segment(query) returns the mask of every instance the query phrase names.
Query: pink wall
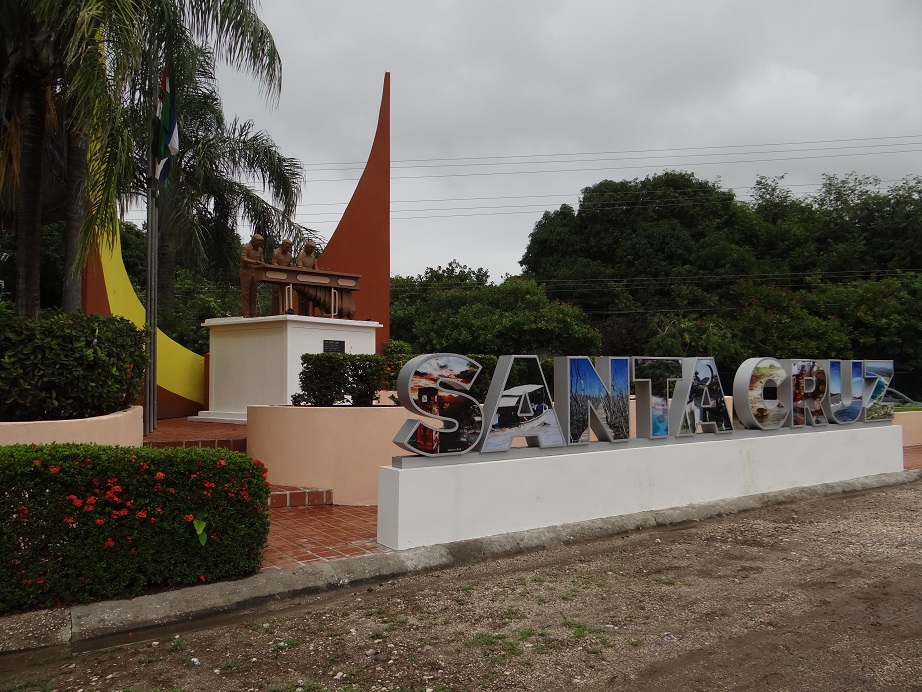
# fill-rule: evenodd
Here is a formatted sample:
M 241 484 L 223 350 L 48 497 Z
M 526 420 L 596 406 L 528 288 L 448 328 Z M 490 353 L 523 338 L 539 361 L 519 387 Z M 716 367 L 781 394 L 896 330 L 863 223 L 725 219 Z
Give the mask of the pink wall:
M 143 426 L 142 407 L 134 406 L 126 410 L 103 416 L 74 420 L 54 421 L 0 422 L 0 445 L 23 444 L 67 443 L 89 443 L 128 446 L 141 446 L 143 442 Z
M 333 504 L 370 506 L 378 504 L 378 466 L 390 466 L 392 457 L 406 453 L 391 442 L 405 420 L 412 417 L 405 408 L 393 406 L 353 407 L 247 406 L 247 453 L 265 464 L 268 470 L 268 482 L 274 485 L 331 488 Z

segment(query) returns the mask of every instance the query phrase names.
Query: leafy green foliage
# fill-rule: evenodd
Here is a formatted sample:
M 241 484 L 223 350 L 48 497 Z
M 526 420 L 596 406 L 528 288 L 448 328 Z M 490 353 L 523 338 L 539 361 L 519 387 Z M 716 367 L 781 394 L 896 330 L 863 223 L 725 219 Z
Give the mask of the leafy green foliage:
M 323 354 L 302 354 L 302 370 L 299 376 L 301 392 L 292 396 L 292 405 L 332 406 L 349 402 L 354 406 L 372 406 L 376 399 L 376 393 L 384 385 L 386 373 L 386 362 L 383 356 L 371 354 L 357 354 L 323 353 Z
M 269 492 L 264 465 L 240 453 L 218 449 L 182 448 L 152 449 L 69 444 L 44 446 L 20 445 L 0 447 L 0 556 L 0 610 L 14 610 L 137 595 L 150 588 L 201 582 L 254 573 L 260 569 L 269 526 L 267 503 Z M 194 523 L 203 522 L 207 542 L 200 539 Z
M 385 344 L 384 349 L 386 389 L 393 391 L 397 389 L 397 379 L 400 371 L 405 363 L 417 355 L 409 343 L 396 339 L 392 339 Z
M 11 421 L 73 419 L 107 414 L 126 408 L 136 401 L 139 394 L 146 361 L 144 351 L 145 333 L 126 319 L 79 314 L 69 315 L 54 311 L 45 312 L 37 321 L 0 311 L 0 392 L 0 421 Z
M 208 353 L 210 346 L 208 329 L 202 325 L 205 320 L 219 317 L 236 316 L 240 314 L 240 291 L 238 285 L 204 278 L 188 270 L 180 269 L 177 273 L 175 288 L 175 301 L 171 311 L 161 316 L 158 327 L 181 345 L 201 355 Z M 269 298 L 268 286 L 258 293 L 261 304 Z
M 601 182 L 584 190 L 578 210 L 567 205 L 544 214 L 534 227 L 521 263 L 526 274 L 546 289 L 548 296 L 582 309 L 602 336 L 602 352 L 612 355 L 714 356 L 725 370 L 749 356 L 859 358 L 893 358 L 899 367 L 922 373 L 922 345 L 917 331 L 922 319 L 917 270 L 922 264 L 922 178 L 909 178 L 883 192 L 877 179 L 865 176 L 825 176 L 820 190 L 812 197 L 798 198 L 779 179 L 759 178 L 752 189 L 749 204 L 736 200 L 733 192 L 686 172 L 667 172 L 641 180 Z
M 600 346 L 599 333 L 588 324 L 581 310 L 560 302 L 549 300 L 544 288 L 531 279 L 509 277 L 500 285 L 487 284 L 488 274 L 484 269 L 472 270 L 453 261 L 447 269 L 429 269 L 421 277 L 392 277 L 392 335 L 411 344 L 419 352 L 488 353 L 499 355 L 510 353 L 552 355 L 585 353 L 598 354 Z

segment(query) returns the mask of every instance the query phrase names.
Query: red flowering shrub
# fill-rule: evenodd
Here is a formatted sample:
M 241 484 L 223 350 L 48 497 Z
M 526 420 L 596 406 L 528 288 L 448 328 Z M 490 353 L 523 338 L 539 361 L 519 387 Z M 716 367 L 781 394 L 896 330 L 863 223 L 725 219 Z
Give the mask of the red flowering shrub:
M 200 582 L 203 575 L 210 581 L 258 572 L 268 534 L 268 488 L 264 466 L 244 454 L 225 450 L 190 448 L 153 449 L 70 444 L 41 446 L 19 445 L 0 447 L 0 612 L 137 595 L 150 588 Z M 209 540 L 200 541 L 203 531 Z

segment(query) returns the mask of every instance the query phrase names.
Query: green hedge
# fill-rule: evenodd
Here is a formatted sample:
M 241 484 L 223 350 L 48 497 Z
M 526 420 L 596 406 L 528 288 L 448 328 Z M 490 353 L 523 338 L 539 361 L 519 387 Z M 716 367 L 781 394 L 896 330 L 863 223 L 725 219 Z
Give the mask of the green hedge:
M 55 311 L 45 312 L 36 320 L 13 315 L 6 311 L 0 313 L 0 421 L 57 420 L 82 418 L 112 413 L 134 404 L 140 393 L 145 364 L 145 332 L 123 318 L 78 314 L 70 315 Z
M 241 453 L 218 449 L 180 448 L 157 449 L 66 444 L 0 446 L 0 612 L 132 596 L 151 588 L 190 584 L 255 573 L 260 569 L 269 528 L 268 491 L 263 464 Z
M 292 395 L 292 405 L 331 406 L 349 402 L 354 406 L 373 406 L 377 392 L 385 385 L 386 365 L 384 356 L 365 354 L 323 353 L 325 354 L 302 354 L 302 370 L 298 377 L 302 393 Z

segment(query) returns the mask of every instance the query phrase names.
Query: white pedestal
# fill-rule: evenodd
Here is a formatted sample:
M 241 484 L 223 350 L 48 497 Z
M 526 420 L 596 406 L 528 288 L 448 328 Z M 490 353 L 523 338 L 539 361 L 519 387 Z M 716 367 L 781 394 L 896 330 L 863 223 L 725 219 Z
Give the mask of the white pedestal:
M 302 354 L 324 352 L 324 342 L 343 342 L 345 354 L 374 354 L 376 346 L 376 330 L 384 325 L 377 322 L 347 320 L 289 315 L 250 318 L 220 318 L 205 320 L 210 336 L 209 388 L 209 408 L 192 419 L 201 421 L 246 423 L 248 405 L 290 405 L 292 395 L 300 391 L 299 378 Z
M 444 463 L 427 464 L 426 457 L 398 457 L 404 468 L 386 467 L 379 468 L 378 542 L 392 548 L 404 549 L 707 502 L 902 471 L 902 428 L 888 425 L 832 426 L 815 431 L 780 432 L 776 434 L 735 432 L 730 436 L 700 434 L 687 442 L 655 443 L 640 439 L 622 444 L 596 443 L 562 455 L 551 449 L 518 448 L 503 454 L 445 456 Z

